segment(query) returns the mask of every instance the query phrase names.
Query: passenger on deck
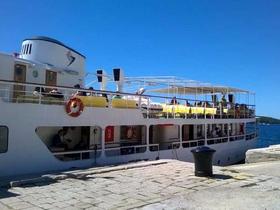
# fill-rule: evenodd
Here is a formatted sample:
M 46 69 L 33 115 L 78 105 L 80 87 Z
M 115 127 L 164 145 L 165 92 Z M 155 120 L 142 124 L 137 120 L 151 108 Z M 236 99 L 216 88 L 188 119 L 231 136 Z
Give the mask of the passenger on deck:
M 59 99 L 64 98 L 64 95 L 55 88 L 51 90 L 48 95 L 49 96 L 56 98 L 61 98 Z
M 95 90 L 94 89 L 93 87 L 89 87 L 89 89 L 87 90 L 91 91 L 87 93 L 87 96 L 95 96 L 97 95 L 93 92 L 91 92 Z
M 205 103 L 206 108 L 207 107 L 211 107 L 210 103 L 207 101 Z
M 87 93 L 84 91 L 78 91 L 72 96 L 87 96 Z M 78 84 L 77 83 L 74 87 L 74 88 L 79 89 L 81 89 L 80 85 Z
M 35 87 L 34 92 L 33 90 L 33 95 L 36 96 L 43 96 L 47 93 L 45 93 L 45 89 L 42 87 Z
M 195 106 L 200 107 L 202 106 L 202 102 L 200 101 L 196 101 L 195 104 Z
M 62 129 L 60 129 L 57 134 L 54 135 L 52 139 L 52 145 L 50 146 L 55 147 L 59 147 L 65 149 L 66 149 L 67 145 L 64 140 L 65 131 Z
M 174 105 L 179 104 L 176 98 L 177 97 L 173 97 L 171 100 L 170 105 Z
M 121 92 L 117 91 L 116 90 L 116 95 L 115 95 L 111 98 L 116 99 L 122 99 L 122 97 L 119 93 Z
M 220 102 L 222 106 L 222 107 L 226 107 L 227 106 L 227 102 L 225 96 L 226 95 L 223 95 Z
M 218 132 L 218 128 L 217 127 L 211 131 L 211 137 L 213 138 L 218 137 L 217 130 Z
M 108 97 L 106 93 L 102 93 L 102 95 L 101 96 L 106 98 L 106 101 L 109 102 L 109 101 Z

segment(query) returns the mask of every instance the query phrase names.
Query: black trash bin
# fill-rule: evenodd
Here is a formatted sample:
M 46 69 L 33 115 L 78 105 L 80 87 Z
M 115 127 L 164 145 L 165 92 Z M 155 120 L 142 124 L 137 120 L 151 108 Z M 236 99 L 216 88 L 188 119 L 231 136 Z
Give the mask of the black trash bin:
M 195 166 L 195 176 L 204 177 L 213 176 L 212 166 L 212 162 L 213 154 L 217 151 L 215 150 L 205 146 L 200 146 L 190 151 L 193 153 Z

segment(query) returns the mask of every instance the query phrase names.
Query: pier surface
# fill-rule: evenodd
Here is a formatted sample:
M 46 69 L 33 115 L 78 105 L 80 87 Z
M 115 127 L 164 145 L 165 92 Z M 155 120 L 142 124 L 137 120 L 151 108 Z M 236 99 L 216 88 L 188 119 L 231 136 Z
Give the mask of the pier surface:
M 194 177 L 194 164 L 175 160 L 158 160 L 160 161 L 144 162 L 105 168 L 95 168 L 49 175 L 43 176 L 30 180 L 26 180 L 11 182 L 12 187 L 2 186 L 0 189 L 0 210 L 11 209 L 65 209 L 69 210 L 74 209 L 279 209 L 280 205 L 280 161 L 257 163 L 224 167 L 214 167 L 214 177 L 210 178 L 198 177 Z

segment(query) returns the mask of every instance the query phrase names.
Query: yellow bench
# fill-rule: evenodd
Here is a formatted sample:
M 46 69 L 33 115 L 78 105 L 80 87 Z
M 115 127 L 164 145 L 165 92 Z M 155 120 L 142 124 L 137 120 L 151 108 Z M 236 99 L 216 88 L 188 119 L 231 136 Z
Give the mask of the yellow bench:
M 205 111 L 203 107 L 191 107 L 191 113 L 194 114 L 204 114 L 204 110 Z
M 112 107 L 115 108 L 137 108 L 137 105 L 135 100 L 130 100 L 115 98 L 116 99 L 112 99 Z
M 189 107 L 182 105 L 172 105 L 162 104 L 163 111 L 161 112 L 168 113 L 183 114 L 189 114 L 190 110 L 190 107 Z
M 205 108 L 205 114 L 215 115 L 217 112 L 217 108 Z
M 81 99 L 82 103 L 83 101 L 84 106 L 93 107 L 107 107 L 108 105 L 108 103 L 105 97 L 99 96 L 75 96 L 80 99 Z
M 217 108 L 212 108 L 196 107 L 191 107 L 191 113 L 194 114 L 204 114 L 215 115 L 217 112 Z

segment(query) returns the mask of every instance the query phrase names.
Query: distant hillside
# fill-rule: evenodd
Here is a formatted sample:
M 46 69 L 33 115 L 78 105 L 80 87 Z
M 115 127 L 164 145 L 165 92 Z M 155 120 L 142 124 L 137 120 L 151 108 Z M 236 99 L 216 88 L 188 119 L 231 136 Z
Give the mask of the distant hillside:
M 280 120 L 275 118 L 263 116 L 258 116 L 257 121 L 258 123 L 271 124 L 280 124 Z

